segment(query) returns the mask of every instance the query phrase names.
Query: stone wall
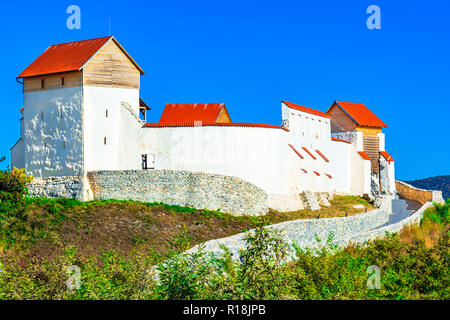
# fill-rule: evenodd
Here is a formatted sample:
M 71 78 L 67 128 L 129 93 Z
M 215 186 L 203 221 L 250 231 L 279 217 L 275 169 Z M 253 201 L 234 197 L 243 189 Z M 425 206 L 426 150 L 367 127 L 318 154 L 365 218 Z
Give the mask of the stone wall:
M 402 198 L 410 200 L 415 200 L 423 204 L 427 202 L 437 202 L 441 203 L 444 202 L 441 191 L 431 190 L 427 190 L 416 188 L 408 184 L 398 180 L 396 180 L 396 188 L 397 192 Z
M 229 213 L 235 215 L 260 215 L 268 212 L 266 192 L 252 184 L 241 179 L 229 176 L 186 171 L 162 170 L 128 170 L 126 171 L 98 171 L 88 172 L 88 179 L 95 199 L 112 199 L 125 200 L 129 199 L 148 202 L 160 202 L 193 207 L 201 209 L 206 208 Z
M 265 228 L 278 232 L 282 238 L 287 244 L 292 245 L 294 242 L 302 248 L 315 248 L 325 244 L 330 234 L 334 234 L 333 243 L 346 244 L 350 241 L 349 236 L 359 234 L 363 237 L 368 230 L 373 230 L 385 224 L 389 221 L 389 214 L 386 212 L 381 212 L 378 208 L 369 212 L 347 217 L 343 217 L 319 219 L 304 219 L 288 221 L 268 226 Z M 245 248 L 245 243 L 244 241 L 245 233 L 240 233 L 230 237 L 212 240 L 205 242 L 202 246 L 205 251 L 219 254 L 223 252 L 221 245 L 228 247 L 235 258 L 239 257 L 239 250 Z M 200 244 L 186 251 L 192 253 L 199 249 Z M 292 255 L 294 247 L 290 246 Z M 357 238 L 352 240 L 356 242 Z
M 29 195 L 33 197 L 40 197 L 59 198 L 57 197 L 72 198 L 82 200 L 83 188 L 82 178 L 75 176 L 67 176 L 65 177 L 56 177 L 38 178 L 34 178 L 32 182 L 28 186 L 29 191 Z

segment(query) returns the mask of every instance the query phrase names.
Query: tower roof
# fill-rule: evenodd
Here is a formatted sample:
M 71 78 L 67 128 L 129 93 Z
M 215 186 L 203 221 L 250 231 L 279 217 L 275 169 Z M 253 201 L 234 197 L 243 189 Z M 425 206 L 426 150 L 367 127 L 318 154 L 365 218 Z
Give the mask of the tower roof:
M 222 108 L 226 108 L 224 103 L 172 103 L 166 105 L 162 114 L 159 122 L 160 124 L 165 123 L 193 123 L 196 121 L 200 121 L 203 123 L 215 123 L 217 119 Z
M 23 78 L 41 75 L 51 74 L 64 72 L 81 70 L 84 66 L 108 41 L 112 40 L 124 53 L 142 74 L 144 74 L 144 72 L 124 49 L 112 35 L 107 37 L 104 37 L 80 41 L 71 42 L 60 44 L 51 45 L 18 76 L 18 78 Z
M 327 112 L 328 113 L 335 104 L 341 108 L 352 120 L 356 122 L 356 124 L 360 126 L 379 127 L 386 127 L 388 126 L 363 104 L 359 103 L 355 103 L 339 101 L 335 101 L 335 103 L 331 106 Z

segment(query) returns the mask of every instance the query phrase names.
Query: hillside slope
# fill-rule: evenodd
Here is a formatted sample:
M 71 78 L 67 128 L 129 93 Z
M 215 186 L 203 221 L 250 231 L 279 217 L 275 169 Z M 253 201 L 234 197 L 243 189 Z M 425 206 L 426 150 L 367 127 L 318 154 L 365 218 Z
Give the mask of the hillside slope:
M 446 199 L 450 198 L 450 175 L 444 175 L 442 176 L 430 177 L 428 178 L 420 179 L 409 181 L 404 181 L 409 184 L 410 184 L 415 187 L 423 189 L 440 190 L 441 190 L 443 194 L 443 198 Z

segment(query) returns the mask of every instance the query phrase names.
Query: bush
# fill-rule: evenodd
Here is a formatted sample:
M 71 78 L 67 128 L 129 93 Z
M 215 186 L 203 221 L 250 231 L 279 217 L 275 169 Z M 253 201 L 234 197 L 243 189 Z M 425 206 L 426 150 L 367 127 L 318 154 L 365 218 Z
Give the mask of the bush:
M 12 170 L 8 171 L 9 170 L 0 171 L 0 224 L 7 218 L 20 218 L 23 214 L 26 205 L 24 199 L 24 195 L 28 194 L 27 184 L 31 182 L 33 178 L 25 174 L 25 169 L 18 169 L 14 167 Z

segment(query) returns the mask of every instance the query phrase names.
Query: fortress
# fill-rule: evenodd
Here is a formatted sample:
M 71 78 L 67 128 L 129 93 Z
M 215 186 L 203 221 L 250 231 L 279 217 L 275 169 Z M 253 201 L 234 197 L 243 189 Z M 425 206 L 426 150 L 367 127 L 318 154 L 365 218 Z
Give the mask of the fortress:
M 61 196 L 72 197 L 84 200 L 112 198 L 156 201 L 214 209 L 219 209 L 236 214 L 250 213 L 261 214 L 271 207 L 282 212 L 307 208 L 315 209 L 319 204 L 326 204 L 333 194 L 351 194 L 372 197 L 396 195 L 394 160 L 386 151 L 385 136 L 382 130 L 386 125 L 363 104 L 338 101 L 332 102 L 326 113 L 282 100 L 280 125 L 253 123 L 234 123 L 225 103 L 167 103 L 159 122 L 147 122 L 152 119 L 149 106 L 140 98 L 140 77 L 145 73 L 113 36 L 100 38 L 50 46 L 18 76 L 18 81 L 23 83 L 24 102 L 21 111 L 21 137 L 11 149 L 11 165 L 25 169 L 36 178 L 30 189 L 31 195 Z

